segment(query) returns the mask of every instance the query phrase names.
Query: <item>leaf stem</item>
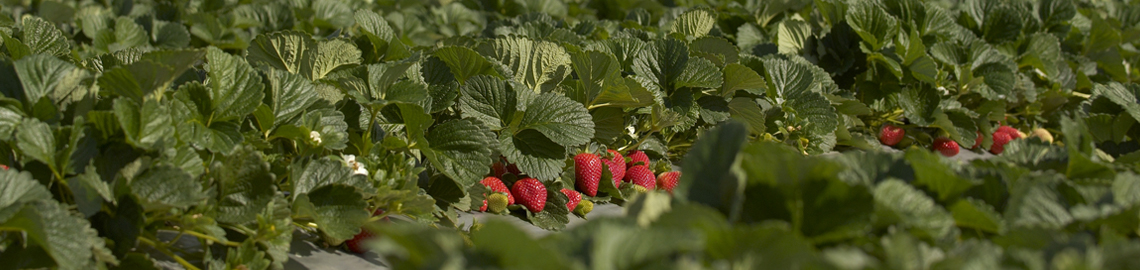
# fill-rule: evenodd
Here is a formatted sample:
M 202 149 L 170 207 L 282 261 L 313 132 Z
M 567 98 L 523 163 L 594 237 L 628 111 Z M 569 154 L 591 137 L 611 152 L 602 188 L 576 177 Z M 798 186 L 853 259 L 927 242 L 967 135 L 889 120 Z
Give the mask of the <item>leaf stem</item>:
M 212 236 L 206 235 L 195 231 L 189 230 L 182 231 L 182 233 L 188 234 L 197 238 L 219 243 L 228 246 L 234 247 L 238 247 L 241 245 L 240 243 L 224 240 L 219 239 Z
M 162 246 L 157 244 L 149 239 L 140 236 L 138 239 L 140 243 L 143 243 L 150 246 L 154 248 L 160 252 L 172 258 L 181 265 L 188 270 L 202 270 L 187 261 L 181 257 Z

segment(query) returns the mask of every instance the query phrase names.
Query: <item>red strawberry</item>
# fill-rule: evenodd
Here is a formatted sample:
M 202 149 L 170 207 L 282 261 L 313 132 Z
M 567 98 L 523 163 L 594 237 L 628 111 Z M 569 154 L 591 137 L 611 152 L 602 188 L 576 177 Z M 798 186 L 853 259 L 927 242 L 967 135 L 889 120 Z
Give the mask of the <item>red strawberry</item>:
M 504 165 L 500 162 L 497 161 L 492 164 L 492 168 L 491 175 L 497 178 L 502 178 L 505 173 L 506 173 L 506 169 Z
M 506 186 L 499 178 L 493 177 L 486 177 L 479 182 L 484 185 L 490 189 L 494 192 L 506 193 L 508 198 L 508 204 L 514 204 L 515 200 L 510 194 L 510 190 Z
M 889 146 L 893 146 L 899 143 L 903 138 L 905 134 L 905 130 L 899 127 L 890 124 L 886 124 L 882 126 L 881 131 L 879 135 L 879 141 L 883 144 Z
M 630 151 L 629 156 L 632 160 L 627 164 L 627 168 L 637 165 L 641 163 L 640 165 L 644 165 L 648 166 L 650 162 L 648 157 L 643 151 L 635 150 L 631 152 Z
M 576 188 L 580 191 L 589 196 L 597 196 L 598 187 L 602 172 L 602 162 L 598 156 L 590 153 L 582 153 L 574 156 Z
M 547 197 L 546 187 L 539 181 L 533 178 L 525 178 L 516 182 L 512 187 L 512 195 L 517 198 L 520 203 L 532 212 L 538 212 L 542 211 L 545 205 Z
M 612 175 L 612 180 L 615 186 L 620 186 L 621 180 L 625 173 L 626 169 L 626 165 L 623 156 L 618 152 L 614 150 L 607 150 L 610 155 L 614 156 L 610 159 L 603 159 L 602 161 L 607 167 L 610 171 Z
M 977 137 L 975 141 L 975 143 L 971 148 L 971 149 L 975 149 L 982 145 L 983 139 L 983 137 L 979 130 L 978 132 L 977 130 Z
M 582 197 L 580 193 L 570 189 L 564 188 L 560 191 L 568 197 L 568 201 L 566 205 L 570 211 L 573 211 L 582 200 Z
M 943 137 L 941 137 L 934 140 L 932 148 L 937 151 L 941 152 L 941 154 L 948 157 L 952 157 L 959 153 L 959 145 L 956 141 Z
M 5 165 L 0 165 L 0 169 L 7 170 L 9 169 L 9 167 Z
M 1020 132 L 1016 129 L 1012 127 L 1004 125 L 1000 126 L 999 126 L 995 132 L 1000 132 L 1008 134 L 1011 139 L 1020 139 L 1021 137 Z
M 366 228 L 362 228 L 360 232 L 351 239 L 345 241 L 345 246 L 349 251 L 360 254 L 367 252 L 365 248 L 362 244 L 371 239 L 375 238 L 376 235 Z M 374 211 L 372 216 L 376 216 L 380 215 L 384 213 L 384 209 L 378 209 Z
M 993 133 L 993 143 L 989 151 L 994 154 L 1001 154 L 1004 150 L 1004 146 L 1013 138 L 1007 133 L 998 131 Z
M 666 191 L 671 193 L 678 183 L 681 172 L 677 171 L 671 171 L 662 173 L 657 176 L 657 184 L 659 188 Z
M 650 190 L 654 189 L 656 185 L 656 178 L 651 170 L 647 166 L 643 165 L 638 165 L 629 168 L 626 173 L 624 179 L 627 181 L 631 181 L 633 184 L 638 185 Z

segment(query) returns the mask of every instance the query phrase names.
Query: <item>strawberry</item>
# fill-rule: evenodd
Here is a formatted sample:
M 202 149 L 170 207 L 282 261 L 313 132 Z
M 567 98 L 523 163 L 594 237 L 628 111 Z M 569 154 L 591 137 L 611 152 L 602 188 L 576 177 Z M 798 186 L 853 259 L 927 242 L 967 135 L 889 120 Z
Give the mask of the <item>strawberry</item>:
M 1000 154 L 1004 151 L 1004 147 L 1008 142 L 1012 140 L 1012 136 L 1004 132 L 997 131 L 993 133 L 993 143 L 990 148 L 990 152 L 994 154 Z
M 582 153 L 574 156 L 575 172 L 575 183 L 578 190 L 589 196 L 597 196 L 598 187 L 602 172 L 602 162 L 598 156 L 590 153 Z
M 1019 131 L 1016 129 L 1012 127 L 1004 125 L 1000 126 L 999 126 L 995 132 L 1000 132 L 1008 134 L 1011 139 L 1021 139 L 1022 137 Z
M 642 186 L 638 185 L 635 185 L 632 187 L 636 193 L 644 193 L 648 192 L 648 189 Z
M 566 205 L 569 211 L 573 211 L 582 200 L 582 197 L 580 193 L 570 189 L 564 188 L 560 191 L 568 197 L 568 201 Z
M 494 192 L 506 193 L 508 198 L 508 204 L 514 204 L 515 200 L 510 194 L 510 190 L 506 186 L 499 178 L 493 177 L 487 177 L 480 181 L 480 182 Z
M 542 211 L 545 205 L 547 197 L 546 187 L 539 181 L 533 178 L 525 178 L 516 182 L 512 187 L 512 195 L 517 198 L 519 203 L 526 207 L 529 210 L 536 213 Z
M 977 134 L 977 139 L 976 137 L 975 144 L 969 149 L 975 149 L 982 145 L 983 138 L 982 134 L 979 130 L 975 133 Z
M 587 200 L 582 200 L 573 211 L 575 213 L 579 215 L 584 216 L 591 212 L 594 206 L 594 205 L 591 201 Z
M 486 200 L 484 200 L 484 207 L 480 210 L 485 212 L 489 210 L 493 213 L 500 213 L 506 210 L 508 205 L 509 193 L 505 193 L 495 192 L 488 196 Z
M 5 165 L 0 165 L 0 169 L 7 170 L 9 169 L 9 167 Z
M 631 152 L 630 151 L 629 156 L 632 160 L 627 164 L 627 168 L 637 165 L 649 165 L 650 161 L 647 155 L 643 151 L 635 150 Z
M 943 155 L 948 157 L 952 157 L 958 154 L 960 148 L 957 142 L 948 138 L 940 137 L 935 139 L 932 146 L 933 150 L 939 151 Z
M 626 173 L 624 179 L 631 182 L 636 185 L 641 186 L 647 189 L 654 189 L 656 185 L 656 178 L 651 170 L 647 166 L 643 165 L 638 165 L 629 168 Z
M 903 138 L 905 134 L 905 130 L 899 127 L 890 124 L 886 124 L 882 126 L 881 131 L 879 135 L 879 141 L 883 144 L 889 146 L 893 146 L 899 143 Z
M 668 192 L 671 193 L 678 183 L 681 172 L 677 171 L 671 171 L 662 173 L 657 176 L 657 184 L 659 188 Z
M 615 186 L 619 186 L 623 176 L 624 176 L 626 169 L 626 165 L 623 156 L 618 152 L 614 150 L 607 150 L 610 155 L 614 156 L 610 159 L 603 159 L 602 161 L 607 167 L 610 171 L 612 175 L 612 180 Z
M 492 170 L 490 175 L 497 178 L 502 178 L 505 173 L 506 175 L 506 169 L 503 163 L 497 161 L 492 164 Z
M 369 230 L 365 228 L 361 228 L 361 231 L 351 239 L 345 241 L 345 247 L 350 251 L 358 254 L 362 254 L 368 252 L 363 245 L 366 241 L 370 240 L 376 237 L 374 233 Z M 372 215 L 372 216 L 376 216 L 380 215 L 384 213 L 384 209 L 376 209 Z M 386 221 L 387 217 L 384 218 Z

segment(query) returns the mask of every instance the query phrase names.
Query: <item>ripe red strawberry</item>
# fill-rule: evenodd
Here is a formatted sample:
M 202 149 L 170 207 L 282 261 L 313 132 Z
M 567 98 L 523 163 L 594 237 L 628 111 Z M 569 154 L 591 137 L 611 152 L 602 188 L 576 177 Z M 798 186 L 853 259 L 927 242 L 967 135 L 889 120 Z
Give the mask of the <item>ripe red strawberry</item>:
M 597 196 L 598 187 L 602 172 L 602 160 L 597 156 L 590 153 L 582 153 L 574 156 L 575 172 L 575 185 L 578 190 L 589 196 Z
M 570 189 L 564 188 L 560 191 L 568 197 L 568 201 L 566 205 L 569 211 L 573 211 L 582 200 L 582 197 L 580 193 Z
M 952 157 L 959 153 L 959 144 L 955 141 L 945 137 L 941 137 L 934 140 L 932 148 L 937 151 L 941 152 L 941 154 L 948 157 Z
M 644 165 L 649 166 L 650 161 L 647 155 L 643 151 L 635 150 L 631 152 L 630 151 L 629 156 L 632 160 L 627 164 L 627 168 L 640 164 L 640 165 Z
M 492 168 L 491 175 L 497 178 L 502 178 L 505 173 L 506 173 L 506 169 L 504 165 L 500 162 L 497 161 L 492 164 Z
M 541 212 L 545 206 L 547 193 L 546 188 L 541 182 L 533 178 L 525 178 L 516 182 L 512 187 L 512 195 L 517 198 L 519 203 L 532 212 Z
M 982 133 L 979 132 L 981 131 L 977 131 L 977 137 L 975 141 L 975 143 L 971 148 L 971 149 L 975 149 L 982 145 L 983 139 Z
M 490 189 L 494 192 L 506 193 L 508 198 L 508 204 L 514 204 L 515 200 L 514 200 L 513 196 L 510 195 L 510 191 L 502 181 L 501 179 L 494 177 L 486 177 L 479 182 L 484 185 Z
M 365 242 L 376 237 L 376 235 L 372 232 L 366 228 L 362 228 L 360 232 L 351 239 L 345 241 L 345 246 L 349 251 L 360 254 L 367 252 L 367 251 L 363 245 Z M 384 209 L 376 209 L 372 215 L 372 216 L 376 216 L 380 215 L 384 213 Z
M 879 141 L 883 144 L 889 146 L 893 146 L 899 143 L 903 138 L 905 134 L 905 130 L 899 127 L 889 124 L 884 124 L 881 129 L 879 136 Z
M 671 171 L 662 173 L 657 176 L 657 184 L 659 188 L 668 192 L 671 193 L 678 183 L 681 172 L 677 171 Z
M 0 169 L 7 170 L 9 169 L 9 167 L 5 165 L 0 165 Z
M 993 143 L 989 150 L 993 154 L 1000 154 L 1004 151 L 1004 147 L 1008 142 L 1012 140 L 1012 136 L 1007 133 L 998 131 L 993 133 Z
M 1008 134 L 1011 139 L 1018 139 L 1022 138 L 1019 131 L 1016 129 L 1012 127 L 1004 125 L 1000 126 L 999 126 L 995 132 L 1000 132 Z
M 626 173 L 624 179 L 627 181 L 631 181 L 633 184 L 638 185 L 650 190 L 654 189 L 656 185 L 656 178 L 651 170 L 647 166 L 643 165 L 638 165 L 629 168 Z
M 610 155 L 614 156 L 610 159 L 603 159 L 602 161 L 605 165 L 610 171 L 612 176 L 612 180 L 615 186 L 620 186 L 620 182 L 624 175 L 626 170 L 626 165 L 623 156 L 618 152 L 614 150 L 607 150 Z

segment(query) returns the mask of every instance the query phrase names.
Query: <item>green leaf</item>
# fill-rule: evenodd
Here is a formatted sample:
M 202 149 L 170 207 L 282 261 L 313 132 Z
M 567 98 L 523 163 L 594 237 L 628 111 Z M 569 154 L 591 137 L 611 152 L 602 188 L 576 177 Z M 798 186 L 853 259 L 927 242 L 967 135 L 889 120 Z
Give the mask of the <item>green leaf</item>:
M 894 96 L 895 100 L 903 110 L 904 115 L 912 122 L 918 125 L 929 125 L 933 123 L 935 114 L 939 109 L 940 98 L 937 90 L 929 87 L 921 86 L 905 87 L 900 94 Z
M 77 68 L 73 65 L 50 55 L 37 54 L 25 57 L 14 62 L 15 69 L 23 89 L 27 104 L 35 104 L 43 97 L 49 97 L 53 102 L 57 103 L 74 95 L 81 95 L 77 91 L 85 90 L 83 80 L 87 78 L 88 74 L 85 70 Z
M 244 59 L 229 54 L 219 49 L 211 47 L 207 51 L 206 60 L 208 64 L 207 69 L 209 76 L 209 98 L 214 112 L 209 118 L 213 121 L 226 121 L 241 118 L 253 112 L 257 107 L 264 95 L 262 81 L 256 70 L 249 66 Z
M 558 231 L 564 229 L 569 221 L 570 210 L 566 207 L 568 200 L 565 194 L 560 191 L 563 187 L 562 182 L 555 181 L 553 182 L 545 182 L 547 194 L 547 199 L 543 209 L 540 212 L 534 213 L 526 211 L 527 219 L 536 227 L 550 231 Z
M 521 172 L 531 177 L 542 180 L 555 179 L 561 174 L 567 157 L 566 148 L 552 141 L 541 133 L 534 130 L 522 130 L 512 135 L 508 132 L 504 132 L 499 138 L 499 150 L 507 159 L 516 164 Z
M 1013 71 L 1008 67 L 1003 64 L 993 63 L 988 63 L 976 67 L 973 71 L 973 75 L 976 79 L 981 79 L 985 84 L 978 84 L 976 88 L 971 90 L 979 93 L 984 97 L 991 100 L 1014 100 L 1018 97 L 1014 93 L 1015 84 L 1017 80 Z
M 632 71 L 639 76 L 654 80 L 652 81 L 668 93 L 674 89 L 674 82 L 686 68 L 688 60 L 688 48 L 683 41 L 668 38 L 667 39 L 657 40 L 651 44 L 647 44 L 644 49 L 637 54 L 632 63 Z
M 604 143 L 612 142 L 625 133 L 625 114 L 621 108 L 611 107 L 606 108 L 600 108 L 592 111 L 591 113 L 595 127 L 594 132 L 594 139 Z
M 1062 52 L 1060 43 L 1056 37 L 1052 35 L 1043 33 L 1032 34 L 1026 41 L 1027 45 L 1026 52 L 1019 61 L 1024 65 L 1027 64 L 1035 68 L 1039 76 L 1043 77 L 1057 83 L 1061 84 L 1062 88 L 1069 89 L 1075 87 L 1076 81 L 1076 76 L 1069 67 Z
M 536 241 L 526 236 L 527 233 L 507 222 L 495 220 L 490 220 L 479 230 L 472 232 L 471 237 L 475 249 L 500 263 L 504 268 L 529 269 L 564 269 L 569 263 L 561 254 L 553 251 Z
M 1017 40 L 1020 36 L 1024 21 L 1022 14 L 1009 5 L 1001 5 L 991 10 L 986 10 L 986 15 L 982 27 L 982 38 L 988 42 L 994 44 L 999 44 L 1004 42 Z
M 876 203 L 876 222 L 882 224 L 898 224 L 918 233 L 922 236 L 935 240 L 943 240 L 953 236 L 957 233 L 952 215 L 920 191 L 899 180 L 892 179 L 879 183 L 874 190 L 874 196 Z
M 893 37 L 899 30 L 897 19 L 889 14 L 874 2 L 868 1 L 857 1 L 850 4 L 846 14 L 846 19 L 849 24 L 856 32 L 869 46 L 873 50 L 877 50 L 886 46 Z
M 115 116 L 126 136 L 127 141 L 134 146 L 143 149 L 151 150 L 157 144 L 165 139 L 172 143 L 170 139 L 174 134 L 174 127 L 170 125 L 172 118 L 168 107 L 152 99 L 146 99 L 141 106 L 130 99 L 116 99 L 113 104 Z
M 1120 106 L 1134 119 L 1140 119 L 1140 104 L 1136 95 L 1140 87 L 1136 87 L 1134 84 L 1130 84 L 1127 88 L 1122 84 L 1115 82 L 1111 82 L 1107 84 L 1095 84 L 1093 87 L 1092 96 L 1089 100 L 1093 100 L 1097 97 L 1104 97 L 1115 104 Z
M 529 88 L 542 93 L 553 91 L 571 71 L 571 57 L 564 48 L 555 43 L 547 41 L 539 41 L 518 37 L 497 38 L 489 44 L 490 45 L 480 49 L 483 53 L 505 65 L 507 69 L 513 72 L 515 80 L 524 84 Z
M 743 178 L 734 170 L 739 170 L 739 166 L 736 162 L 738 154 L 748 135 L 745 125 L 733 121 L 729 121 L 719 125 L 703 134 L 694 144 L 683 160 L 682 169 L 682 176 L 674 190 L 675 196 L 715 208 L 731 217 L 736 215 L 743 200 L 742 194 Z
M 990 233 L 997 234 L 1004 233 L 1006 229 L 1004 221 L 999 213 L 991 206 L 980 200 L 972 198 L 967 198 L 958 201 L 949 207 L 949 209 L 958 227 L 978 230 Z
M 366 175 L 355 174 L 352 168 L 348 167 L 344 162 L 335 160 L 327 157 L 310 161 L 302 167 L 296 165 L 290 174 L 296 176 L 293 180 L 293 194 L 305 194 L 313 192 L 315 190 L 333 185 L 340 185 L 352 187 L 361 192 L 372 192 L 374 189 Z
M 339 184 L 332 184 L 319 187 L 306 194 L 299 194 L 293 205 L 294 214 L 303 213 L 310 213 L 313 221 L 318 227 L 320 231 L 334 243 L 338 243 L 344 240 L 352 238 L 360 232 L 360 228 L 366 222 L 370 215 L 367 209 L 367 203 L 355 187 Z
M 462 187 L 470 186 L 480 180 L 492 163 L 491 155 L 494 143 L 493 133 L 477 121 L 469 118 L 465 119 L 447 121 L 439 124 L 426 133 L 426 140 L 430 145 L 421 149 L 433 166 Z
M 131 18 L 124 17 L 120 17 L 115 20 L 115 24 L 113 29 L 106 28 L 99 31 L 93 39 L 92 46 L 100 52 L 105 53 L 112 53 L 128 49 L 149 45 L 149 39 L 146 31 Z
M 316 80 L 324 78 L 330 73 L 339 68 L 355 65 L 361 63 L 361 51 L 350 42 L 340 39 L 333 39 L 317 42 L 316 47 L 310 49 L 315 51 L 311 53 L 310 58 L 306 64 L 301 66 L 301 74 L 306 76 L 311 80 Z
M 1073 221 L 1073 217 L 1060 201 L 1060 196 L 1050 182 L 1054 183 L 1058 182 L 1059 175 L 1046 173 L 1036 173 L 1024 176 L 1011 188 L 1009 198 L 1004 214 L 1006 223 L 1013 227 L 1020 227 L 1054 229 L 1061 228 Z
M 489 75 L 500 76 L 492 67 L 492 65 L 488 60 L 478 53 L 468 48 L 462 47 L 449 46 L 436 50 L 433 55 L 444 62 L 449 68 L 456 78 L 461 84 L 465 84 L 468 79 L 476 75 L 484 74 Z
M 764 78 L 759 75 L 755 70 L 740 64 L 732 63 L 725 66 L 723 74 L 724 76 L 724 83 L 721 88 L 720 92 L 721 96 L 728 97 L 732 97 L 737 90 L 760 89 L 766 88 L 766 84 Z
M 710 36 L 706 36 L 692 41 L 690 44 L 690 48 L 693 54 L 709 60 L 719 67 L 724 67 L 728 64 L 739 62 L 739 50 L 736 45 L 721 37 Z
M 24 249 L 30 246 L 40 246 L 55 262 L 54 268 L 63 269 L 88 269 L 97 268 L 97 262 L 99 254 L 107 254 L 111 263 L 117 263 L 117 261 L 104 246 L 104 240 L 98 237 L 98 233 L 92 228 L 86 219 L 74 216 L 64 206 L 52 200 L 38 200 L 17 208 L 16 213 L 5 221 L 0 222 L 0 226 L 15 231 L 21 231 L 29 243 L 9 246 L 7 252 Z
M 369 95 L 375 99 L 381 99 L 389 101 L 397 101 L 400 95 L 391 89 L 392 85 L 397 83 L 415 63 L 411 61 L 401 61 L 399 62 L 392 62 L 368 65 L 367 68 L 368 75 Z
M 502 129 L 513 121 L 517 105 L 517 92 L 503 80 L 490 76 L 480 75 L 472 78 L 460 88 L 459 109 L 462 117 L 477 119 L 493 131 Z
M 48 54 L 54 56 L 65 56 L 71 53 L 70 45 L 66 36 L 53 24 L 35 16 L 23 16 L 21 24 L 21 42 L 30 50 L 26 53 L 30 55 L 37 54 Z M 14 57 L 13 58 L 19 59 L 22 57 Z M 8 44 L 8 41 L 3 42 Z
M 283 124 L 292 122 L 308 108 L 318 101 L 313 84 L 302 76 L 277 70 L 270 70 L 265 74 L 268 78 L 269 84 L 267 103 L 272 111 L 274 118 L 272 125 L 275 127 Z
M 723 83 L 722 79 L 723 75 L 719 68 L 705 58 L 695 58 L 690 61 L 682 73 L 676 78 L 675 87 L 715 88 L 719 88 Z
M 144 202 L 144 207 L 150 210 L 162 209 L 170 207 L 177 208 L 186 208 L 200 203 L 207 195 L 203 192 L 201 184 L 189 174 L 174 166 L 162 164 L 149 168 L 129 182 L 130 191 Z
M 530 129 L 537 130 L 551 140 L 563 146 L 574 146 L 586 143 L 593 137 L 594 124 L 587 110 L 580 104 L 560 94 L 546 93 L 539 96 L 529 103 L 516 130 L 520 131 Z
M 302 69 L 311 64 L 313 60 L 315 52 L 313 48 L 317 47 L 316 42 L 306 35 L 299 32 L 285 31 L 261 35 L 257 36 L 246 50 L 246 58 L 250 64 L 255 66 L 264 65 L 296 74 L 311 75 L 302 73 Z
M 91 217 L 103 209 L 103 201 L 114 202 L 113 194 L 108 184 L 102 180 L 93 165 L 88 165 L 84 173 L 67 179 L 68 185 L 75 199 L 76 208 L 87 217 Z
M 188 46 L 190 44 L 191 38 L 190 34 L 186 27 L 180 23 L 168 22 L 167 21 L 155 20 L 151 30 L 153 34 L 151 40 L 156 47 L 165 48 L 180 48 Z
M 17 128 L 15 136 L 16 140 L 15 146 L 24 155 L 41 162 L 56 170 L 61 169 L 57 167 L 58 165 L 56 157 L 57 143 L 56 138 L 51 127 L 47 124 L 32 118 L 28 118 L 23 120 Z
M 747 124 L 749 131 L 753 134 L 763 134 L 766 130 L 766 115 L 757 103 L 753 99 L 744 97 L 739 97 L 737 98 L 733 98 L 728 104 L 730 115 L 733 118 L 743 123 Z
M 942 162 L 946 160 L 934 153 L 923 149 L 912 148 L 906 152 L 905 156 L 906 160 L 914 168 L 915 174 L 915 185 L 923 186 L 927 189 L 937 194 L 940 201 L 947 201 L 951 198 L 954 198 L 973 187 L 976 183 L 960 176 L 949 166 Z
M 709 34 L 709 33 L 716 24 L 716 18 L 710 11 L 702 9 L 692 9 L 678 16 L 672 23 L 670 33 L 679 33 L 692 38 L 699 38 Z
M 814 83 L 814 74 L 805 63 L 774 59 L 764 60 L 764 65 L 770 79 L 769 84 L 769 92 L 788 114 L 789 124 L 802 125 L 804 130 L 811 134 L 823 135 L 833 133 L 838 125 L 838 116 L 828 100 L 820 93 L 819 84 Z M 821 149 L 827 151 L 831 149 Z
M 950 139 L 955 141 L 962 146 L 970 146 L 974 145 L 979 131 L 975 120 L 977 117 L 973 116 L 971 111 L 959 108 L 945 111 L 945 113 L 936 115 L 936 120 L 933 122 L 943 130 L 946 131 Z
M 212 165 L 209 177 L 211 181 L 217 184 L 217 190 L 213 192 L 215 197 L 211 205 L 217 207 L 217 214 L 215 218 L 218 222 L 241 225 L 256 221 L 257 215 L 263 212 L 277 195 L 276 178 L 270 171 L 269 164 L 262 159 L 261 154 L 250 147 L 244 147 L 231 155 L 226 156 Z
M 779 53 L 784 54 L 800 54 L 804 48 L 808 39 L 812 36 L 812 30 L 810 24 L 802 20 L 796 20 L 786 20 L 780 23 L 778 27 L 777 38 L 776 42 L 778 46 Z
M 45 187 L 35 180 L 29 172 L 21 172 L 13 169 L 7 170 L 0 170 L 0 201 L 0 212 L 7 212 L 3 211 L 14 205 L 20 205 L 25 203 L 44 199 L 52 196 Z M 0 215 L 0 223 L 7 217 L 3 215 Z

